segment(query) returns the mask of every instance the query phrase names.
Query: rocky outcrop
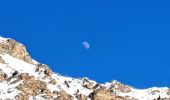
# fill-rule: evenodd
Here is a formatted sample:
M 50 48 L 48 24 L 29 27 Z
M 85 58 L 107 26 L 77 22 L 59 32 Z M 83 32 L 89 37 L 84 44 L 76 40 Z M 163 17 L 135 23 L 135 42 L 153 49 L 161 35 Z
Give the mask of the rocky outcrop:
M 55 79 L 53 79 L 48 82 L 49 84 L 56 85 L 56 83 L 57 83 Z
M 35 72 L 37 72 L 45 74 L 46 77 L 51 77 L 52 73 L 52 71 L 49 66 L 48 66 L 45 64 L 37 64 L 36 67 Z
M 96 90 L 89 95 L 89 96 L 91 99 L 92 100 L 124 100 L 122 99 L 118 99 L 118 97 L 109 91 L 107 90 L 101 89 L 97 89 L 99 90 Z
M 79 100 L 88 100 L 88 97 L 82 94 L 79 94 L 75 97 Z
M 0 41 L 0 54 L 8 54 L 14 57 L 22 60 L 28 63 L 33 64 L 32 60 L 27 51 L 26 50 L 25 46 L 21 44 L 16 42 L 16 41 L 12 39 L 8 39 L 5 41 Z
M 0 59 L 0 63 L 6 64 L 5 63 L 5 62 L 2 58 L 1 56 Z
M 0 68 L 0 81 L 2 81 L 6 79 L 8 77 L 6 73 L 4 73 Z
M 57 96 L 56 100 L 74 100 L 74 99 L 71 95 L 67 94 L 64 90 L 60 90 L 62 91 L 57 92 L 58 98 Z
M 34 76 L 29 76 L 29 74 L 27 73 L 22 73 L 17 77 L 22 80 L 23 80 L 23 83 L 20 83 L 16 88 L 20 91 L 22 91 L 22 96 L 28 95 L 29 96 L 35 96 L 39 94 L 45 94 L 46 96 L 47 97 L 52 98 L 50 90 L 48 90 L 46 83 L 42 81 L 38 80 L 35 79 Z
M 15 96 L 15 100 L 29 100 L 29 95 L 28 94 L 20 93 L 19 94 Z
M 84 88 L 91 89 L 95 86 L 92 85 L 94 84 L 90 82 L 88 78 L 82 78 L 83 85 L 82 85 Z
M 47 77 L 51 77 L 52 73 L 53 72 L 49 69 L 45 69 L 44 73 Z
M 115 91 L 115 90 L 119 92 L 126 93 L 130 92 L 132 87 L 129 86 L 114 80 L 113 82 L 112 80 L 112 87 L 111 85 L 110 90 Z

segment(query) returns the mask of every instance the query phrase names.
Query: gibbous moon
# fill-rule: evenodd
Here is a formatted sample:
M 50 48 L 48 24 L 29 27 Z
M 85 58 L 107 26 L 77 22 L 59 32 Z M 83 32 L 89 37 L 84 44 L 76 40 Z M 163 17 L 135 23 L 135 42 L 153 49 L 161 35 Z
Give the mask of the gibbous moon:
M 90 49 L 90 44 L 88 42 L 84 41 L 83 43 L 82 41 L 82 46 L 86 49 Z

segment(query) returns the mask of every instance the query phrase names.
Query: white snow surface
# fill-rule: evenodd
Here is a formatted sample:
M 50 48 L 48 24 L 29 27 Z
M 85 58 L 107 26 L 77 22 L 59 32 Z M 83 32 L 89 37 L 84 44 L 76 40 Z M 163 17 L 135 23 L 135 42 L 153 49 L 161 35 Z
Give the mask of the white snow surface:
M 2 41 L 3 40 L 4 41 L 8 39 L 9 38 L 4 38 L 0 36 L 0 40 Z
M 6 40 L 10 38 L 4 38 L 0 36 L 0 42 L 5 43 L 6 43 Z

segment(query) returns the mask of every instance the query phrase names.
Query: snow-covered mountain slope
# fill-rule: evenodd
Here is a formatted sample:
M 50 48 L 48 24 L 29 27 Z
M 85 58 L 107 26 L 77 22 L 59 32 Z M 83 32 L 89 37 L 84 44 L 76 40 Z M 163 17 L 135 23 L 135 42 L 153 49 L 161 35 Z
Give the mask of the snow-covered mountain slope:
M 25 48 L 21 43 L 17 43 L 15 40 L 7 38 L 0 37 L 0 100 L 170 100 L 170 89 L 166 87 L 162 87 L 162 88 L 155 87 L 147 89 L 136 89 L 130 86 L 121 83 L 115 80 L 109 83 L 101 84 L 87 78 L 75 78 L 62 76 L 57 73 L 53 72 L 47 65 L 37 62 L 30 57 Z

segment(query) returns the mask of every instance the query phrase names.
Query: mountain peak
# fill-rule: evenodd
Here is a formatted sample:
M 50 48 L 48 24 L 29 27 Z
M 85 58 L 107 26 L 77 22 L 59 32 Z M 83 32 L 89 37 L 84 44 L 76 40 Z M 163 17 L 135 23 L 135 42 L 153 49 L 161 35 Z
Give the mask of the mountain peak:
M 33 63 L 33 62 L 29 54 L 26 50 L 25 46 L 23 44 L 19 43 L 14 40 L 10 38 L 6 38 L 0 37 L 0 54 L 8 54 L 14 57 L 22 60 L 28 63 L 34 64 Z

